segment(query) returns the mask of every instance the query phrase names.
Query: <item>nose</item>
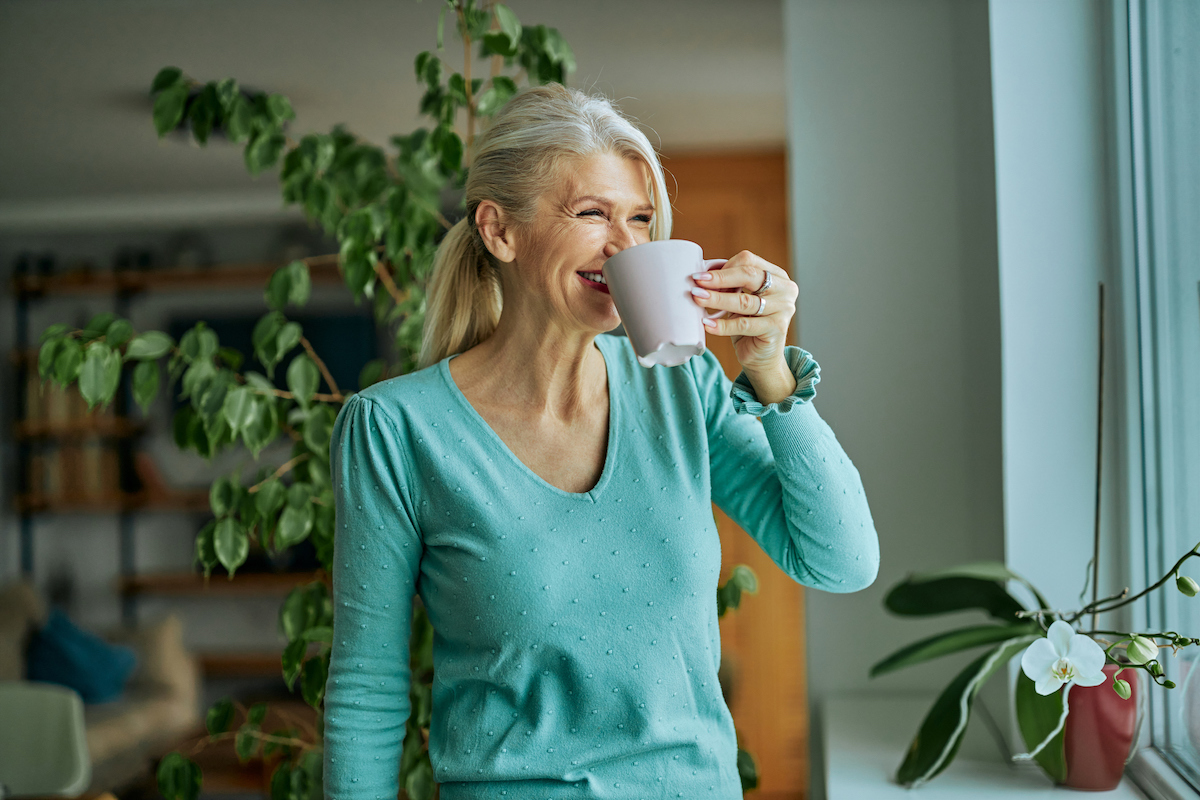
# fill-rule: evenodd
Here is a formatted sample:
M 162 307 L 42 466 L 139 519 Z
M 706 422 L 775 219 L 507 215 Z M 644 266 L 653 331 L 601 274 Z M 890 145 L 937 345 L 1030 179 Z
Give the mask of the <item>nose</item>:
M 624 222 L 618 222 L 612 226 L 609 239 L 604 246 L 603 252 L 606 258 L 610 258 L 619 252 L 633 246 L 638 243 L 630 226 Z

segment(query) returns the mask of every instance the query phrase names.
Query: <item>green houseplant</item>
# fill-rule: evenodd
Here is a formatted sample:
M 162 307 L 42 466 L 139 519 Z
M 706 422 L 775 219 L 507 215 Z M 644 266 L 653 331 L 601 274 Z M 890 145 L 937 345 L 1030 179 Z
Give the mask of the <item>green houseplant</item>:
M 338 269 L 357 302 L 369 301 L 377 324 L 391 331 L 397 358 L 370 362 L 360 374 L 359 388 L 414 369 L 424 320 L 424 287 L 441 234 L 450 224 L 441 211 L 443 194 L 463 187 L 475 130 L 526 83 L 563 82 L 575 66 L 572 50 L 554 27 L 523 25 L 508 7 L 488 0 L 442 0 L 434 48 L 415 57 L 415 77 L 425 88 L 419 107 L 431 126 L 391 138 L 388 149 L 366 141 L 344 127 L 291 139 L 285 128 L 296 115 L 286 96 L 243 91 L 233 78 L 200 83 L 173 66 L 162 69 L 152 81 L 153 123 L 160 137 L 182 128 L 201 146 L 218 135 L 243 147 L 246 167 L 253 175 L 278 167 L 283 199 L 339 241 Z M 43 332 L 38 357 L 39 376 L 64 386 L 76 384 L 90 407 L 109 404 L 127 374 L 134 399 L 145 411 L 160 393 L 160 361 L 165 361 L 168 382 L 188 402 L 172 418 L 175 445 L 209 459 L 226 449 L 245 448 L 256 462 L 264 447 L 285 437 L 291 440 L 290 459 L 278 466 L 253 465 L 249 481 L 238 471 L 215 480 L 210 489 L 211 520 L 196 537 L 195 558 L 207 576 L 220 564 L 232 578 L 255 544 L 274 554 L 310 539 L 326 572 L 330 572 L 335 515 L 328 454 L 333 423 L 350 391 L 338 385 L 288 310 L 306 305 L 311 292 L 309 258 L 278 268 L 263 289 L 267 310 L 253 330 L 253 354 L 263 371 L 245 368 L 247 355 L 221 345 L 215 332 L 200 321 L 177 341 L 160 331 L 135 331 L 129 321 L 107 313 L 95 316 L 82 331 L 55 324 Z M 316 727 L 301 723 L 264 731 L 269 706 L 221 700 L 206 712 L 207 733 L 186 752 L 172 752 L 160 762 L 157 774 L 161 795 L 172 800 L 196 800 L 202 784 L 201 769 L 188 757 L 212 742 L 232 739 L 239 759 L 277 759 L 269 785 L 272 800 L 321 798 L 321 712 L 332 638 L 332 605 L 325 582 L 316 581 L 292 591 L 280 607 L 279 626 L 288 642 L 280 664 L 286 684 L 318 712 Z M 431 709 L 432 629 L 419 603 L 413 618 L 411 708 L 401 761 L 401 783 L 409 798 L 424 800 L 437 795 L 427 748 Z M 755 592 L 758 582 L 750 569 L 739 565 L 718 591 L 719 614 L 739 605 L 743 591 Z M 444 36 L 449 22 L 463 42 L 464 60 L 460 72 L 445 61 Z M 749 754 L 739 750 L 738 765 L 744 789 L 757 786 L 757 770 Z M 490 60 L 489 75 L 472 77 L 473 55 Z M 274 386 L 273 371 L 288 358 L 285 391 Z
M 899 616 L 924 616 L 980 609 L 996 621 L 941 633 L 906 646 L 872 666 L 872 677 L 955 653 L 982 648 L 987 649 L 958 674 L 936 700 L 918 730 L 895 776 L 898 783 L 913 788 L 933 779 L 953 761 L 964 734 L 974 700 L 982 685 L 1015 656 L 1022 655 L 1022 668 L 1017 687 L 1017 718 L 1030 754 L 1053 779 L 1060 780 L 1066 774 L 1061 733 L 1070 707 L 1066 694 L 1058 691 L 1064 685 L 1097 685 L 1108 682 L 1099 669 L 1106 663 L 1119 665 L 1110 685 L 1120 698 L 1130 698 L 1130 684 L 1118 676 L 1125 670 L 1143 671 L 1157 685 L 1174 689 L 1159 660 L 1160 647 L 1176 651 L 1200 642 L 1173 631 L 1143 632 L 1091 629 L 1074 634 L 1084 617 L 1116 611 L 1173 582 L 1177 589 L 1191 598 L 1197 594 L 1197 582 L 1179 573 L 1186 560 L 1200 556 L 1200 543 L 1182 556 L 1160 580 L 1132 596 L 1128 589 L 1071 611 L 1053 609 L 1034 586 L 999 563 L 983 562 L 912 576 L 895 585 L 885 597 L 885 608 Z M 1080 659 L 1046 649 L 1057 635 L 1073 634 L 1082 640 L 1070 654 L 1083 653 Z M 1007 589 L 1011 582 L 1025 586 L 1037 603 L 1030 609 Z

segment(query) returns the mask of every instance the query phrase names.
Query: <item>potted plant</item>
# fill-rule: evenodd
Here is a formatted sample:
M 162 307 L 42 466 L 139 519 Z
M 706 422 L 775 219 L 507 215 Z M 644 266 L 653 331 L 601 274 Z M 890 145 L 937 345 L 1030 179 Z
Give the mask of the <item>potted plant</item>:
M 1137 711 L 1137 682 L 1120 677 L 1122 673 L 1141 674 L 1157 685 L 1174 689 L 1174 683 L 1166 678 L 1159 658 L 1165 648 L 1174 652 L 1200 642 L 1173 631 L 1137 632 L 1079 627 L 1085 617 L 1113 612 L 1171 583 L 1186 596 L 1194 597 L 1200 589 L 1195 580 L 1179 573 L 1186 560 L 1200 556 L 1200 544 L 1183 555 L 1158 582 L 1131 596 L 1128 589 L 1073 611 L 1053 609 L 1034 586 L 998 562 L 982 562 L 910 577 L 894 586 L 885 597 L 885 608 L 900 616 L 925 616 L 978 608 L 996 622 L 956 629 L 918 641 L 889 655 L 871 668 L 872 677 L 954 653 L 982 647 L 988 648 L 953 679 L 926 715 L 897 772 L 897 783 L 914 788 L 936 777 L 953 761 L 966 728 L 974 699 L 985 682 L 1012 658 L 1020 655 L 1022 668 L 1016 684 L 1016 713 L 1022 736 L 1030 751 L 1015 758 L 1034 758 L 1054 782 L 1078 788 L 1111 789 L 1117 785 L 1134 743 Z M 1006 589 L 1011 581 L 1025 586 L 1036 600 L 1036 607 L 1028 608 Z

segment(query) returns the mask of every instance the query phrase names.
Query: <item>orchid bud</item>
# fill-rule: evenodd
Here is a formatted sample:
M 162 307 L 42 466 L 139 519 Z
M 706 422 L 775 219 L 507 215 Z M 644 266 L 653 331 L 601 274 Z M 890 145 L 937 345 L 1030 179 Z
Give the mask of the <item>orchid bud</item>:
M 1148 664 L 1148 668 L 1151 674 L 1155 677 L 1162 677 L 1164 673 L 1162 667 L 1158 661 L 1153 661 Z
M 1200 591 L 1200 584 L 1190 577 L 1186 576 L 1178 576 L 1176 582 L 1177 587 L 1179 591 L 1189 597 L 1195 597 Z
M 1170 689 L 1176 688 L 1176 684 L 1170 680 L 1164 680 L 1162 684 L 1165 688 Z
M 1116 679 L 1113 683 L 1113 689 L 1120 698 L 1127 700 L 1131 697 L 1131 689 L 1129 683 L 1122 679 Z
M 1134 664 L 1145 664 L 1151 661 L 1156 657 L 1158 649 L 1154 642 L 1144 637 L 1135 635 L 1131 642 L 1127 645 L 1126 650 L 1129 660 Z

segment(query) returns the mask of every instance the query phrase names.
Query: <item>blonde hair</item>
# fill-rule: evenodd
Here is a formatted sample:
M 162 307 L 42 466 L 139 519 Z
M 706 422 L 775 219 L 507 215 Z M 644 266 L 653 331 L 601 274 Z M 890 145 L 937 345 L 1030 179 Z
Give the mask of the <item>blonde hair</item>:
M 507 103 L 475 141 L 465 189 L 466 216 L 450 228 L 437 250 L 427 291 L 427 310 L 417 367 L 424 368 L 454 354 L 464 352 L 489 337 L 499 322 L 503 301 L 498 265 L 485 247 L 475 223 L 475 213 L 482 200 L 494 201 L 516 226 L 532 223 L 538 198 L 553 186 L 562 160 L 611 153 L 639 161 L 647 167 L 648 191 L 655 209 L 650 228 L 651 240 L 670 238 L 671 210 L 661 163 L 647 137 L 605 99 L 553 83 L 524 90 Z

